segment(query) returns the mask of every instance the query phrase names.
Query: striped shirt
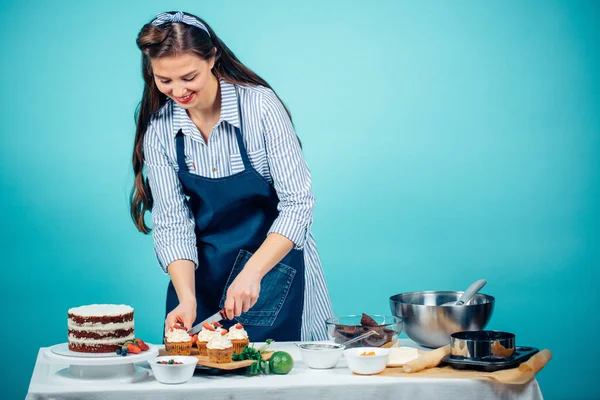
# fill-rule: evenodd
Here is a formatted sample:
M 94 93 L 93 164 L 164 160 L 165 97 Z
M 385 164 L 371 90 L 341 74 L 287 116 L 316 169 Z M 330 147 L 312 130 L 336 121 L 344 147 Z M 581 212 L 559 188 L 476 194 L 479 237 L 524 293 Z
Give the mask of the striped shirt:
M 252 165 L 275 189 L 279 198 L 278 209 L 279 213 L 269 231 L 283 235 L 293 242 L 295 249 L 304 249 L 305 265 L 305 288 L 301 335 L 301 340 L 326 340 L 327 334 L 324 321 L 332 315 L 331 304 L 314 238 L 310 230 L 314 204 L 310 172 L 303 155 L 290 120 L 282 104 L 272 90 L 261 86 L 241 86 L 221 80 L 221 109 L 220 118 L 210 133 L 207 143 L 198 129 L 183 109 L 170 99 L 151 119 L 143 143 L 146 170 L 154 201 L 152 212 L 153 239 L 157 258 L 165 274 L 169 264 L 178 259 L 192 259 L 197 269 L 198 259 L 194 219 L 177 175 L 178 168 L 174 135 L 181 129 L 184 135 L 185 151 L 185 161 L 190 173 L 212 178 L 221 178 L 240 172 L 244 168 L 236 138 L 234 127 L 240 128 L 236 91 L 237 85 L 243 119 L 243 139 Z

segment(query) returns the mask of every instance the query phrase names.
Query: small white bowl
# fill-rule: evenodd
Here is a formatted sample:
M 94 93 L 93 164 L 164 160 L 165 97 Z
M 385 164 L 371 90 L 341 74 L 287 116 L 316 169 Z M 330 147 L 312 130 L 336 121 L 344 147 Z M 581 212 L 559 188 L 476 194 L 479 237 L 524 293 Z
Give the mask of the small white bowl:
M 328 343 L 320 343 L 302 343 L 296 344 L 301 350 L 302 361 L 310 368 L 315 369 L 327 369 L 334 368 L 339 361 L 343 353 L 344 347 L 336 344 Z
M 347 361 L 349 369 L 355 374 L 364 375 L 371 375 L 381 373 L 386 367 L 391 349 L 387 348 L 360 347 L 344 350 L 343 354 Z M 360 355 L 365 352 L 374 352 L 375 356 L 362 356 Z
M 156 379 L 160 382 L 166 384 L 177 384 L 184 383 L 191 379 L 194 373 L 198 360 L 196 357 L 190 356 L 161 356 L 148 361 Z M 168 361 L 172 359 L 177 362 L 182 362 L 182 364 L 160 364 L 161 361 Z

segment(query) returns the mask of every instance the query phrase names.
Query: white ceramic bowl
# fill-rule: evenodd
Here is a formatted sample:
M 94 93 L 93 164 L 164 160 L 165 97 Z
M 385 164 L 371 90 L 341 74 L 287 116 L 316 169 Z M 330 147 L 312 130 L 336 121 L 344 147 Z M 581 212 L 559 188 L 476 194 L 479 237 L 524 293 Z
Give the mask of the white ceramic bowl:
M 343 351 L 344 357 L 346 358 L 349 368 L 353 373 L 363 375 L 371 375 L 381 373 L 386 367 L 391 349 L 387 348 L 361 347 L 348 349 Z M 372 356 L 362 356 L 360 355 L 365 352 L 373 352 L 376 354 Z
M 194 373 L 198 360 L 196 357 L 190 356 L 160 356 L 162 357 L 157 357 L 148 361 L 156 379 L 160 382 L 166 384 L 175 384 L 184 383 L 191 379 Z M 181 362 L 184 364 L 160 364 L 161 361 L 168 361 L 172 359 L 177 362 Z
M 316 369 L 329 369 L 335 367 L 343 354 L 344 348 L 345 347 L 330 343 L 302 343 L 297 345 L 300 349 L 303 363 L 307 365 L 309 368 Z

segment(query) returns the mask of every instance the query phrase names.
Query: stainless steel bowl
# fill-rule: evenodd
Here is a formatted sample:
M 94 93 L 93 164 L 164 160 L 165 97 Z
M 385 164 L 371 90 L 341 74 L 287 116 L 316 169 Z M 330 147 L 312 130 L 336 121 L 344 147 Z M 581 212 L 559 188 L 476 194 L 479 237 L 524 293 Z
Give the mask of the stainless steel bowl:
M 398 294 L 390 297 L 390 307 L 393 315 L 403 318 L 404 326 L 404 331 L 408 337 L 425 347 L 436 348 L 450 344 L 450 336 L 454 333 L 462 331 L 476 331 L 484 329 L 493 313 L 495 298 L 484 294 L 478 294 L 466 304 L 461 306 L 442 306 L 442 304 L 458 300 L 464 292 L 452 291 L 427 291 L 425 292 L 414 292 Z

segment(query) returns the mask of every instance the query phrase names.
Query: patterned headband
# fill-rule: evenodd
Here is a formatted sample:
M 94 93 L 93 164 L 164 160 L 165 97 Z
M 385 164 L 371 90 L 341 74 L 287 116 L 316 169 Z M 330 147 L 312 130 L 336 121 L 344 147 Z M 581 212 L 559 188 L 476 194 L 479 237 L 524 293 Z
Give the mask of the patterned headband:
M 165 23 L 170 23 L 179 22 L 199 28 L 206 32 L 210 36 L 209 32 L 205 25 L 195 18 L 187 15 L 180 11 L 176 12 L 178 13 L 172 14 L 163 12 L 158 14 L 151 24 L 155 26 L 159 26 Z

